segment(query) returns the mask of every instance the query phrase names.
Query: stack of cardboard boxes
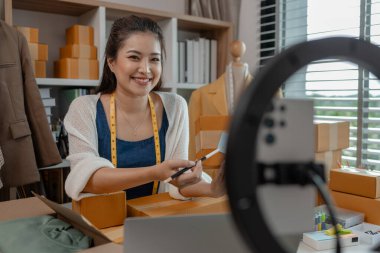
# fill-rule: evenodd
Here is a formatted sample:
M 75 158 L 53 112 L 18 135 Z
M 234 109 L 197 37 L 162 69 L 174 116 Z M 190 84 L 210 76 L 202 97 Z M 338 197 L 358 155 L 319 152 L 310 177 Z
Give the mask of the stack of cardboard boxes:
M 330 184 L 331 194 L 337 206 L 366 214 L 365 215 L 365 221 L 369 223 L 380 225 L 380 172 L 363 169 L 349 168 L 345 168 L 341 169 L 335 169 L 330 172 Z
M 22 33 L 25 37 L 28 43 L 30 53 L 32 62 L 32 64 L 36 79 L 37 78 L 46 78 L 46 63 L 48 59 L 48 45 L 46 44 L 39 43 L 39 29 L 35 28 L 29 27 L 16 26 L 16 29 Z
M 94 45 L 94 31 L 91 26 L 74 25 L 66 30 L 66 46 L 60 49 L 60 59 L 54 63 L 55 77 L 61 78 L 82 79 L 98 79 L 98 70 L 97 49 Z
M 325 175 L 327 182 L 329 179 L 329 170 L 340 168 L 342 163 L 342 150 L 349 147 L 349 122 L 342 122 L 320 121 L 314 121 L 315 131 L 315 161 L 318 162 L 324 163 L 325 167 Z

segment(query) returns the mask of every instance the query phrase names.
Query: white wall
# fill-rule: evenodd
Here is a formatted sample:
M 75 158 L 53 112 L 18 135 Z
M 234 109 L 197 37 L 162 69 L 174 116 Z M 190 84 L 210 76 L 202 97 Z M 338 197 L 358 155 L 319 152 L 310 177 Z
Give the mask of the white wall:
M 174 12 L 178 13 L 185 14 L 185 0 L 108 0 L 108 2 L 121 3 L 130 5 L 140 7 L 158 10 L 163 11 Z
M 259 25 L 260 4 L 260 0 L 242 0 L 240 14 L 238 39 L 244 42 L 246 46 L 246 54 L 242 57 L 242 61 L 248 63 L 251 75 L 254 75 L 259 63 L 259 43 L 260 35 L 259 37 L 260 29 Z

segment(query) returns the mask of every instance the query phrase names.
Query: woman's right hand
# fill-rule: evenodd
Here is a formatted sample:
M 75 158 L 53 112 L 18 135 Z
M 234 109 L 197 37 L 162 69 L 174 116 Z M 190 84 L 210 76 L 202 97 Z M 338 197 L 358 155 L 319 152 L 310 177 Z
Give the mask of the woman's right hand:
M 179 170 L 183 168 L 187 167 L 195 166 L 192 168 L 178 177 L 172 180 L 170 183 L 179 188 L 198 183 L 201 179 L 202 171 L 202 167 L 200 163 L 194 166 L 195 162 L 186 160 L 166 160 L 155 168 L 155 178 L 160 181 L 165 180 L 174 174 Z

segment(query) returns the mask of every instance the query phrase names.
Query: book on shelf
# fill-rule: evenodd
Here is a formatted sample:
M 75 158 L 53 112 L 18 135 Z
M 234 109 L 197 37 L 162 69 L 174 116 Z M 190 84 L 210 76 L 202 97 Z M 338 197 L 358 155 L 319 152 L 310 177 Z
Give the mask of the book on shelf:
M 193 43 L 193 82 L 196 83 L 200 83 L 200 52 L 199 54 L 200 48 L 200 44 L 198 40 L 194 40 Z
M 217 79 L 217 41 L 215 40 L 211 40 L 210 55 L 210 76 L 211 80 L 209 81 L 213 81 Z
M 189 83 L 193 83 L 194 81 L 193 76 L 193 67 L 194 61 L 193 57 L 194 53 L 193 54 L 194 48 L 194 44 L 192 40 L 186 40 L 186 82 Z
M 179 49 L 178 56 L 178 76 L 179 78 L 178 82 L 181 83 L 185 83 L 185 69 L 186 65 L 185 60 L 186 62 L 185 52 L 186 54 L 185 47 L 185 42 L 181 41 L 179 42 L 178 43 L 178 51 Z
M 41 98 L 50 98 L 50 88 L 39 88 L 39 90 Z
M 199 38 L 199 52 L 198 50 L 199 58 L 199 63 L 197 64 L 198 68 L 199 75 L 198 79 L 198 83 L 205 83 L 205 39 L 203 38 Z
M 210 77 L 210 47 L 211 41 L 208 39 L 206 39 L 205 42 L 205 69 L 204 67 L 205 74 L 204 78 L 205 78 L 204 82 L 206 83 L 210 83 L 211 82 Z
M 49 116 L 53 115 L 52 114 L 51 107 L 44 107 L 46 115 Z
M 54 107 L 56 104 L 55 98 L 42 98 L 42 100 L 44 107 Z

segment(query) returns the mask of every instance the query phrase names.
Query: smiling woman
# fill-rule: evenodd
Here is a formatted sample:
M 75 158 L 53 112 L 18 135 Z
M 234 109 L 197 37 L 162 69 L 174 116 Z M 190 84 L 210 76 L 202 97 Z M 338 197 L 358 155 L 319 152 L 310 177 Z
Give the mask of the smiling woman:
M 105 55 L 106 59 L 100 85 L 97 89 L 97 95 L 82 96 L 73 101 L 65 119 L 65 123 L 69 136 L 71 170 L 65 185 L 66 191 L 72 199 L 78 200 L 88 195 L 126 190 L 128 199 L 135 198 L 168 191 L 173 198 L 182 199 L 193 196 L 220 196 L 224 194 L 223 179 L 223 169 L 214 182 L 202 171 L 201 161 L 190 170 L 169 183 L 162 182 L 181 168 L 195 165 L 194 161 L 188 161 L 188 138 L 189 133 L 187 104 L 183 98 L 175 94 L 158 92 L 161 85 L 162 64 L 165 53 L 162 31 L 157 23 L 148 18 L 131 16 L 118 19 L 114 23 L 106 46 Z

